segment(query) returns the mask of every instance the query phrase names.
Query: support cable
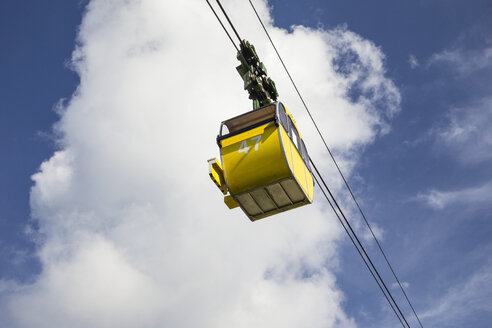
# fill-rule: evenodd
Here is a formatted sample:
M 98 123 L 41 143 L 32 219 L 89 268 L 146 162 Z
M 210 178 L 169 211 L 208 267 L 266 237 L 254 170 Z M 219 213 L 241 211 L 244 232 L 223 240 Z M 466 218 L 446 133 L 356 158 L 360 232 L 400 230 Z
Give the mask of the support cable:
M 224 15 L 232 28 L 238 39 L 241 44 L 242 40 L 235 28 L 228 16 L 222 5 L 219 0 L 216 0 L 216 1 Z
M 247 61 L 244 57 L 242 51 L 237 47 L 228 31 L 227 30 L 221 20 L 217 14 L 215 10 L 210 3 L 209 0 L 206 0 L 207 3 L 215 16 L 230 40 L 237 52 L 244 62 L 248 62 Z M 242 42 L 235 28 L 232 23 L 229 19 L 225 11 L 218 0 L 217 1 L 218 3 L 221 8 L 222 11 L 229 22 L 236 35 L 239 39 L 240 43 L 242 43 Z
M 339 173 L 343 180 L 345 185 L 348 190 L 358 209 L 371 233 L 375 241 L 393 275 L 404 295 L 420 325 L 423 328 L 423 326 L 416 312 L 403 287 L 387 257 L 373 231 L 353 192 L 352 191 L 333 154 L 327 144 L 311 113 L 308 108 L 295 83 L 276 47 L 268 32 L 255 7 L 251 0 L 248 0 L 262 26 L 279 59 L 287 74 L 297 93 L 307 112 L 326 148 Z
M 332 203 L 328 197 L 325 191 L 322 187 L 317 177 L 313 173 L 313 177 L 318 185 L 323 194 L 337 218 L 347 234 L 367 268 L 376 282 L 379 288 L 383 294 L 388 303 L 395 314 L 404 328 L 406 328 L 402 320 L 396 311 L 392 303 L 388 297 L 380 283 L 376 277 L 373 271 L 367 262 L 364 256 L 355 242 L 352 236 L 345 225 Z M 321 180 L 323 180 L 322 176 L 319 176 Z M 319 175 L 319 171 L 318 174 Z
M 391 293 L 387 287 L 383 279 L 380 275 L 377 269 L 373 263 L 370 257 L 367 253 L 356 233 L 353 229 L 350 223 L 346 217 L 343 211 L 336 200 L 334 196 L 325 182 L 312 159 L 310 157 L 310 161 L 313 167 L 317 174 L 320 178 L 324 186 L 327 190 L 331 198 L 331 199 L 342 216 L 346 225 L 347 225 L 355 239 L 358 245 L 368 260 L 371 267 L 383 285 L 384 289 L 391 299 L 396 308 L 408 327 L 410 327 L 405 317 Z
M 351 226 L 319 172 L 311 159 L 310 159 L 317 173 L 331 197 L 357 241 L 368 260 L 374 270 L 373 272 L 354 240 L 343 223 L 339 215 L 328 198 L 324 190 L 320 187 L 324 195 L 355 247 L 372 275 L 396 316 L 397 316 L 401 324 L 405 327 L 402 320 L 396 311 L 388 296 L 390 297 L 408 327 L 410 327 L 403 314 L 385 284 L 371 260 Z M 287 68 L 275 46 L 270 36 L 256 10 L 251 0 L 249 1 L 278 56 L 304 106 L 324 143 L 329 153 L 344 181 L 359 209 L 359 211 L 362 211 L 338 165 L 317 125 L 290 74 Z M 235 48 L 239 53 L 239 50 L 233 40 L 229 33 L 208 0 L 206 0 L 209 6 Z M 221 10 L 229 23 L 240 43 L 243 42 L 219 0 L 216 0 Z M 384 287 L 383 288 L 374 274 L 374 272 L 376 273 Z M 375 235 L 369 225 L 369 227 L 375 239 Z M 382 251 L 382 249 L 378 241 L 378 245 Z M 387 296 L 384 290 L 385 289 L 388 294 Z M 319 183 L 315 176 L 315 180 Z M 367 225 L 368 223 L 364 216 Z M 395 274 L 391 267 L 394 276 Z M 388 261 L 386 257 L 384 258 Z
M 210 3 L 209 0 L 206 0 L 207 3 L 217 19 L 225 32 L 233 45 L 238 53 L 239 51 L 238 47 L 237 47 L 229 33 L 218 16 L 216 12 Z

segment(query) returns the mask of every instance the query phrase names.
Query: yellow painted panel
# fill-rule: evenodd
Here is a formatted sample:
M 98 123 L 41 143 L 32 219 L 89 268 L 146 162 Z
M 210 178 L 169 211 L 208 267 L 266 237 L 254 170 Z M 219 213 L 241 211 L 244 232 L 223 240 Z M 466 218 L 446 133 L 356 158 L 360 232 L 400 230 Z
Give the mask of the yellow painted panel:
M 305 166 L 304 162 L 302 158 L 295 147 L 294 144 L 291 143 L 292 154 L 294 170 L 294 175 L 299 184 L 305 193 L 307 195 L 308 195 L 308 191 L 305 171 Z
M 260 187 L 290 176 L 290 174 L 280 143 L 278 131 L 278 127 L 272 122 L 245 132 L 227 139 L 222 140 L 222 146 L 221 153 L 224 173 L 229 190 L 233 195 Z
M 314 183 L 312 174 L 311 174 L 308 169 L 307 174 L 308 192 L 309 201 L 311 202 L 313 201 L 314 191 Z
M 233 209 L 238 207 L 239 206 L 237 202 L 235 201 L 231 195 L 228 195 L 224 197 L 224 202 L 227 206 L 229 209 Z
M 280 126 L 281 135 L 285 153 L 290 169 L 293 171 L 292 153 L 291 148 L 291 141 L 283 126 Z
M 227 194 L 227 190 L 223 173 L 222 167 L 221 165 L 216 158 L 213 158 L 208 160 L 209 166 L 209 175 L 213 182 L 214 182 L 224 195 Z

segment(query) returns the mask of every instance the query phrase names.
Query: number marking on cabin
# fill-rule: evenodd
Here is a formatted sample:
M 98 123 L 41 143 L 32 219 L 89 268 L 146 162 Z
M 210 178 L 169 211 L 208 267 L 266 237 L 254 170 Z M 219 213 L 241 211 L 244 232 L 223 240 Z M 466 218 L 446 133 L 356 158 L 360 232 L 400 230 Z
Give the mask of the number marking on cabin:
M 261 139 L 262 135 L 257 135 L 259 136 L 252 137 L 251 140 L 256 140 L 255 149 L 255 151 L 257 151 L 259 147 L 259 143 Z
M 243 153 L 247 154 L 249 150 L 249 146 L 248 148 L 246 140 L 243 140 L 241 143 L 241 144 L 239 148 L 238 153 L 245 152 Z
M 248 154 L 250 148 L 248 145 L 246 140 L 243 140 L 239 148 L 238 153 L 245 152 L 243 153 Z M 250 138 L 250 140 L 255 140 L 256 142 L 254 148 L 255 151 L 258 151 L 260 140 L 261 142 L 262 135 L 260 135 Z

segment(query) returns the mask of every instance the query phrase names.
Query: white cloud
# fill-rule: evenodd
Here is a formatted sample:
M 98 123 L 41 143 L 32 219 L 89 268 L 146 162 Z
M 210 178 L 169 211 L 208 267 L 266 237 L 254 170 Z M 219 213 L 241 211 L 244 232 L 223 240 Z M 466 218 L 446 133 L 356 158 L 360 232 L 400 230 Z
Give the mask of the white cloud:
M 490 77 L 490 71 L 492 68 L 492 43 L 490 37 L 491 23 L 486 14 L 463 31 L 459 35 L 450 46 L 439 52 L 431 56 L 427 62 L 427 66 L 434 66 L 444 68 L 459 78 L 471 77 L 472 79 L 481 74 Z
M 457 159 L 463 163 L 478 163 L 492 159 L 492 131 L 490 127 L 492 123 L 492 97 L 485 97 L 468 106 L 459 108 L 454 108 L 450 110 L 447 116 L 446 122 L 443 126 L 435 128 L 432 133 L 436 136 L 437 146 L 441 148 L 449 149 Z
M 409 57 L 408 62 L 412 70 L 420 66 L 419 62 L 417 58 L 414 54 L 410 54 Z
M 444 121 L 432 128 L 429 135 L 435 137 L 437 150 L 446 149 L 454 157 L 464 164 L 475 164 L 492 159 L 492 134 L 490 127 L 492 120 L 492 99 L 490 95 L 492 90 L 492 48 L 489 36 L 490 32 L 490 20 L 479 20 L 468 30 L 462 33 L 453 45 L 435 54 L 428 60 L 427 65 L 441 70 L 443 75 L 442 79 L 436 83 L 441 91 L 443 86 L 450 88 L 448 92 L 457 93 L 457 97 L 450 97 L 448 101 L 454 101 L 450 105 Z
M 451 191 L 445 191 L 431 190 L 426 193 L 419 193 L 416 197 L 416 199 L 424 202 L 431 207 L 438 209 L 442 209 L 451 205 L 458 205 L 463 206 L 464 203 L 473 206 L 482 203 L 490 203 L 490 196 L 492 193 L 492 181 L 489 182 L 480 186 Z
M 433 302 L 434 307 L 421 314 L 421 318 L 428 326 L 439 327 L 463 327 L 470 325 L 470 319 L 474 314 L 479 313 L 482 315 L 487 312 L 490 316 L 492 312 L 490 307 L 492 291 L 492 267 L 489 265 L 485 265 L 474 273 L 466 280 L 446 290 L 437 300 Z
M 359 229 L 363 230 L 362 237 L 366 242 L 370 242 L 370 243 L 374 242 L 374 238 L 372 233 L 371 232 L 367 227 L 365 223 L 360 222 L 358 225 Z M 369 224 L 370 224 L 372 231 L 374 235 L 380 242 L 384 240 L 384 229 L 378 225 L 374 222 L 370 222 Z
M 73 58 L 73 66 L 80 77 L 80 86 L 67 104 L 56 127 L 61 149 L 52 156 L 33 177 L 35 184 L 31 192 L 32 213 L 39 225 L 39 256 L 43 269 L 33 284 L 3 289 L 2 316 L 12 327 L 164 327 L 300 327 L 354 327 L 355 323 L 342 310 L 343 297 L 325 263 L 337 263 L 336 242 L 341 233 L 336 221 L 327 217 L 320 197 L 316 204 L 252 224 L 239 210 L 229 211 L 222 202 L 221 195 L 207 176 L 206 159 L 218 153 L 214 139 L 220 121 L 250 109 L 251 105 L 234 68 L 237 63 L 232 48 L 204 1 L 138 1 L 94 0 L 89 3 L 80 28 L 78 45 Z M 379 131 L 387 126 L 386 118 L 399 111 L 399 91 L 385 75 L 383 54 L 374 44 L 343 28 L 327 31 L 295 26 L 292 32 L 269 26 L 271 33 L 331 145 L 341 154 L 341 161 L 348 166 L 354 161 L 353 151 L 373 140 Z M 284 102 L 293 112 L 315 158 L 326 158 L 303 111 L 262 32 L 246 1 L 231 0 L 224 3 L 242 35 L 253 41 L 276 83 Z M 261 14 L 271 23 L 266 3 L 257 1 Z M 356 87 L 360 94 L 353 100 L 347 93 Z
M 477 49 L 469 49 L 458 47 L 451 49 L 446 49 L 439 53 L 432 55 L 428 62 L 428 65 L 445 65 L 451 67 L 453 71 L 463 75 L 469 75 L 482 70 L 491 68 L 492 56 L 492 47 L 487 47 Z
M 400 290 L 400 286 L 397 282 L 393 282 L 391 285 L 392 288 L 395 289 Z M 409 288 L 410 284 L 407 282 L 401 282 L 402 287 L 406 290 Z

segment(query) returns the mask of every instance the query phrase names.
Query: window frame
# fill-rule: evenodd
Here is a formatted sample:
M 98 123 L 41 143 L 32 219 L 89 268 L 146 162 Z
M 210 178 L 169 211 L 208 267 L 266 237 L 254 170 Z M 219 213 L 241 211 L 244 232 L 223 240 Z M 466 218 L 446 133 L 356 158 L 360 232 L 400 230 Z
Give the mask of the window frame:
M 297 151 L 303 160 L 310 173 L 312 173 L 311 167 L 309 161 L 309 155 L 303 139 L 301 138 L 300 134 L 295 125 L 291 116 L 287 114 L 286 110 L 282 103 L 279 102 L 278 117 L 281 125 L 283 126 L 289 137 L 289 138 L 294 145 Z

